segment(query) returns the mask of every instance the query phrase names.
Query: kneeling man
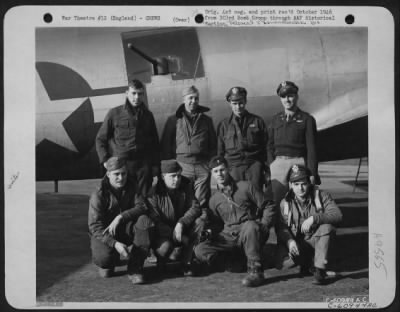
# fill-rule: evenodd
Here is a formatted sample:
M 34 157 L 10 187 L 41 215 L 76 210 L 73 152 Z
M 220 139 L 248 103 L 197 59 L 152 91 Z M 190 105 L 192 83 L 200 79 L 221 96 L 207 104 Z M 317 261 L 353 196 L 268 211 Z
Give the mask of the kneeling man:
M 191 267 L 191 262 L 193 246 L 197 240 L 198 235 L 202 231 L 204 224 L 201 217 L 201 211 L 199 203 L 195 197 L 193 185 L 190 180 L 181 175 L 182 169 L 176 160 L 163 160 L 161 163 L 161 175 L 162 179 L 158 181 L 154 195 L 149 199 L 150 205 L 150 210 L 149 215 L 155 225 L 153 234 L 154 236 L 152 245 L 156 254 L 159 268 L 163 268 L 168 260 L 174 261 L 179 260 L 183 266 L 183 273 L 190 276 L 194 274 Z
M 300 265 L 300 274 L 306 274 L 313 270 L 316 284 L 322 284 L 326 276 L 326 268 L 329 263 L 328 258 L 328 253 L 332 238 L 335 233 L 335 227 L 342 219 L 342 213 L 329 193 L 320 190 L 312 184 L 310 178 L 311 172 L 307 167 L 300 165 L 294 165 L 288 170 L 287 179 L 290 189 L 280 204 L 280 221 L 277 226 L 277 231 L 278 241 L 288 248 L 289 257 L 293 260 L 294 263 Z
M 128 180 L 128 173 L 125 159 L 117 157 L 111 157 L 106 161 L 105 165 L 107 172 L 102 181 L 100 186 L 90 197 L 88 217 L 89 234 L 91 238 L 91 246 L 93 261 L 99 268 L 99 274 L 103 277 L 109 277 L 113 274 L 115 266 L 119 263 L 120 257 L 128 259 L 128 276 L 133 284 L 140 284 L 144 282 L 143 272 L 142 268 L 150 247 L 150 240 L 148 230 L 151 220 L 145 215 L 146 211 L 146 207 L 141 195 L 137 194 L 137 187 L 134 181 Z
M 232 253 L 235 249 L 239 248 L 243 250 L 247 259 L 248 275 L 243 279 L 242 284 L 249 287 L 253 287 L 261 285 L 264 281 L 264 271 L 261 257 L 262 247 L 268 238 L 270 228 L 274 225 L 275 215 L 275 206 L 270 196 L 265 195 L 257 188 L 247 181 L 243 181 L 235 182 L 233 178 L 229 175 L 229 170 L 226 160 L 220 156 L 216 156 L 210 161 L 209 165 L 212 176 L 217 181 L 217 190 L 211 198 L 209 203 L 211 228 L 207 230 L 210 234 L 208 239 L 200 243 L 195 249 L 195 255 L 200 261 L 205 262 L 209 266 L 215 265 L 218 258 L 221 254 Z

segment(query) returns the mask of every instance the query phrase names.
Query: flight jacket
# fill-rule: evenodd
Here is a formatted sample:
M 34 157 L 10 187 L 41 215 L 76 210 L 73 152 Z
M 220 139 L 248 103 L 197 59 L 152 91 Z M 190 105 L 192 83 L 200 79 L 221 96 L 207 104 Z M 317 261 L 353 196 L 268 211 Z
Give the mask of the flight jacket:
M 199 105 L 197 116 L 192 126 L 185 113 L 185 108 L 184 104 L 181 104 L 174 115 L 171 116 L 167 119 L 163 133 L 161 142 L 162 146 L 161 151 L 161 159 L 175 159 L 184 163 L 193 164 L 208 162 L 212 156 L 216 155 L 216 135 L 212 119 L 204 113 L 209 111 L 209 108 Z
M 160 160 L 159 155 L 159 139 L 155 121 L 152 112 L 147 109 L 143 103 L 140 107 L 134 108 L 127 99 L 125 104 L 111 109 L 106 116 L 98 132 L 96 139 L 96 148 L 100 163 L 104 163 L 110 156 L 118 156 L 125 157 L 132 160 L 148 160 L 152 166 L 159 167 Z
M 139 217 L 147 212 L 147 206 L 146 206 L 142 196 L 136 193 L 137 188 L 134 182 L 128 179 L 127 183 L 123 188 L 120 198 L 117 198 L 113 192 L 107 176 L 105 176 L 102 180 L 99 188 L 92 193 L 89 202 L 88 219 L 89 235 L 98 239 L 112 248 L 117 240 L 107 231 L 104 235 L 103 232 L 114 219 L 117 215 L 121 215 L 123 224 L 131 221 L 135 222 Z

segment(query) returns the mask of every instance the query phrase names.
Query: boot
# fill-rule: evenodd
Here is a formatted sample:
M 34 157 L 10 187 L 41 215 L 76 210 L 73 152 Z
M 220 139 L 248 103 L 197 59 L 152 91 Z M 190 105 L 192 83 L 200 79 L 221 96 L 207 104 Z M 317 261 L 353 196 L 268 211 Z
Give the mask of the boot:
M 155 253 L 153 249 L 151 248 L 149 251 L 149 253 L 146 260 L 149 263 L 156 264 L 157 262 L 157 258 Z
M 307 265 L 300 265 L 299 272 L 300 277 L 312 276 L 314 274 L 315 270 L 314 268 Z
M 147 256 L 148 252 L 141 249 L 141 248 L 134 246 L 132 249 L 129 260 L 128 261 L 128 277 L 131 282 L 135 285 L 138 284 L 142 284 L 145 282 L 145 278 L 143 272 L 143 270 L 144 262 Z
M 322 285 L 325 281 L 325 279 L 327 275 L 325 269 L 317 268 L 316 266 L 314 273 L 314 284 L 318 285 Z
M 191 261 L 185 264 L 182 264 L 182 272 L 183 276 L 188 277 L 193 277 L 200 276 L 206 272 L 207 270 L 207 266 L 205 263 L 201 263 L 197 258 L 193 258 Z
M 242 284 L 247 287 L 255 287 L 259 286 L 263 284 L 265 279 L 264 274 L 264 272 L 261 263 L 252 261 L 254 262 L 248 262 L 248 275 L 242 280 Z
M 132 284 L 136 285 L 143 284 L 145 283 L 145 279 L 144 277 L 143 270 L 140 268 L 141 269 L 133 270 L 130 272 L 128 272 L 128 277 Z
M 201 263 L 195 258 L 193 258 L 190 262 L 186 263 L 182 263 L 182 272 L 183 276 L 187 277 L 191 277 L 198 276 L 201 269 Z

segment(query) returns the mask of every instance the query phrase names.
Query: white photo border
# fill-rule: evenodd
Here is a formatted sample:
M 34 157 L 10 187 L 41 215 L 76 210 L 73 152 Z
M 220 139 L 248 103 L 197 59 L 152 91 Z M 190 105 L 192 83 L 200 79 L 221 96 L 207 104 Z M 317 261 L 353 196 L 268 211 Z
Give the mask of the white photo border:
M 35 28 L 40 27 L 99 27 L 100 25 L 90 21 L 71 22 L 61 19 L 67 10 L 69 15 L 77 14 L 82 15 L 123 15 L 125 10 L 133 7 L 115 6 L 18 6 L 7 11 L 4 22 L 4 151 L 5 219 L 5 270 L 6 274 L 5 287 L 7 301 L 14 307 L 28 309 L 36 309 L 36 273 L 35 252 L 36 248 L 35 209 L 36 196 L 35 189 Z M 368 93 L 369 155 L 369 301 L 377 304 L 378 308 L 388 306 L 394 299 L 396 288 L 396 271 L 395 176 L 395 159 L 394 52 L 394 24 L 393 17 L 387 9 L 380 7 L 339 7 L 328 6 L 320 8 L 333 9 L 336 17 L 335 21 L 325 21 L 317 27 L 352 27 L 345 24 L 345 17 L 350 13 L 356 17 L 356 27 L 368 27 Z M 134 8 L 137 15 L 151 11 L 151 15 L 162 15 L 161 21 L 110 21 L 101 23 L 101 27 L 147 27 L 156 25 L 160 27 L 177 26 L 173 21 L 176 16 L 191 17 L 185 26 L 198 27 L 212 27 L 194 23 L 194 17 L 209 8 L 208 6 L 186 7 L 175 7 L 139 6 Z M 141 303 L 64 303 L 63 308 L 131 308 L 144 307 Z M 327 308 L 326 303 L 269 303 L 270 308 L 296 308 L 300 307 Z M 215 304 L 214 308 L 264 308 L 266 303 L 255 303 L 237 304 Z M 187 307 L 198 308 L 211 307 L 200 303 L 188 304 L 170 303 L 168 309 Z M 382 263 L 375 260 L 379 248 L 384 250 L 384 262 L 386 273 L 382 270 Z M 45 13 L 51 13 L 54 21 L 49 25 L 44 22 L 43 17 Z M 277 26 L 298 27 L 298 25 L 277 24 L 263 27 L 273 27 Z M 145 304 L 157 309 L 165 304 Z M 315 27 L 310 24 L 301 27 Z M 214 8 L 222 10 L 224 6 Z M 242 5 L 243 9 L 250 8 Z

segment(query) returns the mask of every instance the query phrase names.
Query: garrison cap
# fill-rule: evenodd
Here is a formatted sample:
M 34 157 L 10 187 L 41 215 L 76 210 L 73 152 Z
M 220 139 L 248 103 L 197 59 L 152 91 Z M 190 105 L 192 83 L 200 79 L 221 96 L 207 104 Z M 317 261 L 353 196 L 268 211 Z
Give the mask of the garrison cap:
M 307 179 L 311 176 L 311 172 L 306 166 L 298 164 L 299 165 L 295 164 L 297 165 L 293 165 L 289 170 L 287 174 L 287 181 L 290 182 L 294 182 L 302 180 Z
M 228 102 L 232 100 L 238 100 L 243 98 L 246 99 L 247 95 L 247 91 L 245 88 L 241 87 L 234 87 L 230 89 L 226 95 L 226 99 Z
M 112 171 L 117 170 L 121 168 L 126 165 L 126 159 L 122 157 L 112 156 L 114 157 L 110 157 L 106 162 L 105 165 L 104 165 L 107 170 L 108 171 Z
M 215 156 L 210 160 L 209 164 L 209 168 L 212 169 L 219 166 L 223 164 L 227 167 L 228 166 L 227 162 L 225 158 L 221 156 Z
M 170 159 L 172 160 L 162 160 L 161 163 L 161 172 L 162 174 L 175 173 L 181 171 L 182 169 L 178 162 L 176 160 Z
M 277 93 L 280 97 L 285 96 L 289 94 L 297 94 L 299 89 L 298 86 L 294 83 L 290 81 L 284 81 L 280 83 L 277 89 Z
M 187 87 L 182 90 L 182 97 L 183 97 L 190 94 L 195 94 L 195 93 L 199 94 L 199 90 L 194 86 L 193 85 L 188 87 Z

